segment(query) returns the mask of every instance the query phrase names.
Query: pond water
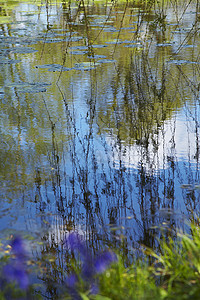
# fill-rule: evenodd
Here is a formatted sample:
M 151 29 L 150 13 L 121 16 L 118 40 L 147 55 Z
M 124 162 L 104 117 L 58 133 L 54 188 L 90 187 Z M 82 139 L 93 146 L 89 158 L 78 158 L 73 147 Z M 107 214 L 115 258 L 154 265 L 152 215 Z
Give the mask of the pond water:
M 178 1 L 175 6 L 170 0 L 151 7 L 151 1 L 145 5 L 125 1 L 107 2 L 79 1 L 73 2 L 8 1 L 1 3 L 0 16 L 0 129 L 0 165 L 1 197 L 0 220 L 1 237 L 17 231 L 35 236 L 46 241 L 51 249 L 56 247 L 70 230 L 78 231 L 97 249 L 101 243 L 107 244 L 116 243 L 118 237 L 126 236 L 128 245 L 135 247 L 139 242 L 150 246 L 156 245 L 152 229 L 161 226 L 174 229 L 192 218 L 199 211 L 200 189 L 199 161 L 200 157 L 200 88 L 199 31 L 200 11 L 195 1 Z

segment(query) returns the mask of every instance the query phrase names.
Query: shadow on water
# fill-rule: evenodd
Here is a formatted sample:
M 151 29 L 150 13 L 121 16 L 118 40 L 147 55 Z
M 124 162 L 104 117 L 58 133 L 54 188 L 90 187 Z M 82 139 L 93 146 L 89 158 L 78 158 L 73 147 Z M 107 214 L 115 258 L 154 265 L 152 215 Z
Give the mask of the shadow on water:
M 64 241 L 71 230 L 75 231 L 85 238 L 88 245 L 95 253 L 104 245 L 111 247 L 121 247 L 124 257 L 131 260 L 133 249 L 139 250 L 141 244 L 157 249 L 159 245 L 157 238 L 170 233 L 175 234 L 177 228 L 185 228 L 185 221 L 194 218 L 194 214 L 198 214 L 200 193 L 199 162 L 199 55 L 198 51 L 199 5 L 198 1 L 183 3 L 163 1 L 145 1 L 139 4 L 126 1 L 113 1 L 109 4 L 80 1 L 76 2 L 64 1 L 57 7 L 48 3 L 47 7 L 33 5 L 29 9 L 38 13 L 32 18 L 28 14 L 18 21 L 15 15 L 15 22 L 1 25 L 0 34 L 2 38 L 0 51 L 1 85 L 0 93 L 1 101 L 1 144 L 0 177 L 3 184 L 2 191 L 2 206 L 0 223 L 4 226 L 5 235 L 16 227 L 41 237 L 43 244 L 39 249 L 33 249 L 33 254 L 43 265 L 46 275 L 39 278 L 46 283 L 48 296 L 54 299 L 59 296 L 55 284 L 64 280 L 64 272 L 68 272 L 65 261 L 70 261 L 70 254 L 65 250 Z M 24 46 L 24 42 L 38 51 L 23 53 L 15 47 Z M 1 16 L 11 14 L 2 8 Z M 23 5 L 13 11 L 23 10 Z

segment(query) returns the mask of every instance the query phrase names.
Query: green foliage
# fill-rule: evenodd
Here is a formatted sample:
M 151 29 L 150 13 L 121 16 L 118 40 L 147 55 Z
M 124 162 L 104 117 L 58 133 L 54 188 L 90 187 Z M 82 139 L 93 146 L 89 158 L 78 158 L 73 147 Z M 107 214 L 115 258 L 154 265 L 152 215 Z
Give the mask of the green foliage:
M 125 266 L 124 259 L 121 254 L 118 254 L 118 259 L 107 268 L 104 261 L 111 252 L 105 252 L 106 255 L 100 256 L 98 260 L 94 260 L 104 268 L 104 272 L 97 272 L 92 269 L 89 261 L 85 253 L 86 248 L 82 248 L 84 262 L 81 264 L 83 268 L 87 267 L 87 275 L 82 276 L 83 269 L 74 267 L 72 275 L 75 279 L 73 286 L 68 285 L 67 281 L 62 282 L 57 288 L 61 292 L 59 296 L 62 299 L 73 299 L 72 293 L 81 299 L 107 300 L 112 299 L 120 300 L 125 298 L 132 299 L 199 299 L 200 287 L 200 227 L 194 223 L 191 226 L 191 235 L 179 233 L 175 238 L 169 237 L 167 239 L 163 238 L 159 241 L 159 251 L 156 253 L 153 249 L 142 248 L 142 255 L 135 257 L 133 262 L 129 266 Z M 15 284 L 7 282 L 6 286 L 1 286 L 0 295 L 2 300 L 9 289 L 9 295 L 12 295 L 12 299 L 18 299 L 23 294 L 23 290 L 18 288 Z M 5 253 L 1 258 L 1 266 L 8 266 L 12 258 L 14 264 L 13 257 Z M 80 258 L 74 258 L 70 260 L 71 265 L 76 266 Z M 29 295 L 34 294 L 34 287 L 30 280 L 29 289 Z M 92 286 L 95 281 L 96 287 L 92 294 Z M 22 278 L 16 277 L 23 286 Z M 72 278 L 70 274 L 70 281 L 72 284 Z M 38 274 L 41 274 L 41 270 L 38 270 Z M 19 274 L 15 272 L 15 277 Z M 1 272 L 1 281 L 3 277 Z M 86 280 L 86 285 L 83 280 Z
M 126 268 L 123 263 L 121 258 L 119 256 L 119 262 L 113 266 L 103 274 L 100 276 L 100 294 L 111 299 L 138 299 L 199 299 L 200 287 L 200 228 L 193 223 L 191 226 L 191 235 L 183 234 L 179 233 L 176 239 L 169 238 L 168 240 L 163 239 L 160 243 L 160 248 L 159 253 L 156 254 L 152 249 L 146 249 L 144 252 L 144 257 L 136 259 L 130 267 Z M 152 260 L 152 256 L 155 260 L 151 264 L 148 262 Z
M 166 287 L 167 295 L 167 299 L 198 299 L 200 291 L 200 232 L 200 228 L 193 223 L 191 226 L 191 236 L 184 234 L 178 234 L 179 241 L 174 242 L 170 237 L 169 242 L 163 241 L 161 244 L 161 252 L 158 256 L 153 254 L 161 264 L 162 268 L 157 268 L 158 275 L 164 279 Z
M 154 269 L 148 265 L 147 261 L 138 260 L 134 262 L 134 264 L 128 268 L 124 267 L 123 263 L 121 259 L 119 259 L 119 263 L 112 268 L 105 272 L 101 277 L 100 282 L 100 286 L 101 294 L 107 296 L 111 299 L 124 299 L 126 296 L 126 299 L 164 299 L 166 292 L 163 287 L 156 286 L 155 282 Z

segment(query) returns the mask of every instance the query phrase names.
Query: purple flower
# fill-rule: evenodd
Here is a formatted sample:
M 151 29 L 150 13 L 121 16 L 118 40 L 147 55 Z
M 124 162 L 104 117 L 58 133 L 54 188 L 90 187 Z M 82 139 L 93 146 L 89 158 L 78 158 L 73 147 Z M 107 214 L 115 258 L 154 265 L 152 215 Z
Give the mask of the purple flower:
M 81 255 L 84 259 L 85 257 L 86 259 L 88 252 L 85 245 L 81 239 L 79 235 L 74 232 L 72 233 L 70 233 L 66 241 L 66 245 L 70 247 L 69 248 L 73 251 L 78 251 Z
M 76 289 L 76 285 L 78 282 L 78 277 L 74 273 L 72 274 L 68 277 L 66 281 L 68 289 L 68 293 L 71 295 L 72 299 L 77 300 L 81 300 L 82 298 L 79 294 Z
M 74 287 L 78 281 L 78 277 L 74 274 L 72 274 L 67 278 L 66 282 L 69 287 Z
M 26 262 L 25 257 L 26 259 L 26 253 L 23 241 L 20 237 L 15 237 L 11 243 L 12 251 L 15 256 L 15 257 L 10 260 L 10 263 L 4 266 L 3 271 L 4 275 L 7 280 L 11 282 L 14 281 L 18 284 L 21 289 L 25 290 L 27 289 L 29 284 L 28 279 L 28 275 L 26 271 Z
M 94 258 L 93 253 L 87 249 L 85 244 L 81 239 L 79 235 L 75 233 L 70 233 L 66 241 L 66 245 L 73 251 L 78 251 L 80 255 L 81 259 L 81 266 L 82 264 L 81 274 L 80 274 L 82 278 L 85 282 L 87 286 L 88 289 L 89 286 L 91 294 L 97 294 L 98 292 L 98 288 L 96 275 L 103 272 L 107 269 L 110 264 L 117 261 L 117 256 L 111 251 L 106 251 L 100 254 L 99 254 L 97 258 Z M 77 285 L 78 283 L 78 279 L 76 275 L 72 274 L 67 280 L 68 290 L 70 294 L 75 291 L 75 286 L 78 287 Z
M 90 260 L 85 260 L 82 266 L 82 276 L 86 281 L 90 281 L 93 277 L 95 275 L 95 271 L 94 266 L 93 258 L 91 255 Z
M 108 268 L 111 263 L 116 262 L 117 262 L 117 258 L 116 254 L 110 251 L 105 251 L 96 258 L 94 264 L 95 269 L 96 273 L 102 273 Z
M 22 260 L 24 260 L 26 256 L 26 252 L 25 248 L 24 243 L 21 237 L 17 236 L 18 237 L 15 237 L 11 243 L 12 250 L 13 254 L 15 254 L 17 260 L 22 262 Z
M 91 287 L 90 291 L 92 295 L 94 295 L 98 294 L 99 290 L 98 285 L 97 284 L 93 282 L 91 286 Z
M 16 264 L 16 263 L 14 264 L 10 264 L 6 265 L 3 269 L 4 274 L 6 279 L 11 282 L 16 281 L 21 289 L 26 290 L 28 287 L 29 283 L 28 276 L 25 269 L 24 270 L 24 265 Z
M 24 248 L 25 250 L 24 246 L 23 241 L 21 238 L 21 237 L 18 236 L 14 238 L 11 244 L 12 249 L 15 254 L 19 254 L 24 253 Z

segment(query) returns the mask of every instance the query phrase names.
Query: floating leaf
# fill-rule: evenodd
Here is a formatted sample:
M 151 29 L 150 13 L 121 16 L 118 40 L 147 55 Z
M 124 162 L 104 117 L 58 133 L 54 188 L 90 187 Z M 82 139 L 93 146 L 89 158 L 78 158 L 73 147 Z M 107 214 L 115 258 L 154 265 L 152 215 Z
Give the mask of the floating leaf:
M 63 72 L 64 71 L 69 71 L 73 69 L 74 68 L 70 68 L 64 67 L 60 65 L 59 67 L 52 67 L 47 70 L 52 72 L 61 71 Z
M 24 87 L 28 85 L 29 85 L 29 83 L 23 82 L 15 82 L 13 83 L 14 82 L 7 84 L 6 83 L 5 87 L 12 87 L 19 88 Z
M 82 63 L 75 63 L 75 68 L 73 69 L 80 70 L 88 71 L 94 69 L 96 69 L 94 68 L 100 64 L 97 62 L 84 62 Z
M 122 27 L 121 30 L 135 30 L 135 27 Z
M 172 43 L 160 43 L 156 45 L 159 47 L 165 47 L 172 46 Z
M 0 57 L 5 56 L 7 56 L 9 53 L 10 52 L 9 49 L 0 49 Z
M 116 61 L 117 60 L 109 59 L 100 59 L 102 60 L 98 60 L 97 63 L 112 63 Z
M 88 58 L 97 59 L 102 58 L 106 58 L 106 56 L 104 55 L 93 55 L 89 56 L 88 54 Z
M 183 189 L 191 189 L 192 187 L 192 185 L 190 184 L 182 184 L 181 187 Z
M 48 32 L 45 37 L 48 38 L 52 38 L 63 37 L 67 36 L 66 33 L 53 32 L 49 33 L 51 32 Z
M 70 47 L 69 50 L 88 50 L 88 47 L 86 46 L 73 46 L 75 47 Z
M 79 41 L 83 39 L 83 37 L 79 36 L 75 37 L 69 37 L 71 38 L 67 37 L 68 38 L 64 41 L 75 42 Z
M 103 30 L 104 32 L 108 32 L 113 33 L 121 31 L 116 29 L 117 28 L 111 27 L 109 28 L 104 28 Z
M 139 44 L 132 44 L 124 45 L 124 47 L 129 48 L 139 48 L 143 47 L 143 45 L 138 43 Z
M 55 33 L 59 32 L 63 33 L 64 31 L 65 35 L 68 35 L 69 34 L 68 29 L 60 28 L 52 28 L 51 31 L 53 32 L 57 32 Z M 74 34 L 73 31 L 72 34 Z
M 105 43 L 110 44 L 121 44 L 124 42 L 122 41 L 117 39 L 113 39 L 113 40 Z
M 35 66 L 36 68 L 47 69 L 48 69 L 48 71 L 56 72 L 57 71 L 69 71 L 73 69 L 74 68 L 69 68 L 62 66 L 64 65 L 56 64 L 47 64 L 43 65 L 39 65 Z
M 172 61 L 168 61 L 168 63 L 173 64 L 179 65 L 184 64 L 200 64 L 200 62 L 191 61 L 187 60 L 170 60 Z
M 6 85 L 6 87 L 10 88 L 12 87 L 16 88 L 18 92 L 27 93 L 31 93 L 46 92 L 46 87 L 52 85 L 48 83 L 38 83 L 20 82 L 14 82 Z
M 26 87 L 22 89 L 18 89 L 19 92 L 24 93 L 33 93 L 46 92 L 46 88 L 42 87 L 37 87 L 29 86 L 31 87 Z
M 71 54 L 76 55 L 83 55 L 88 53 L 88 51 L 75 51 L 74 50 L 70 51 Z
M 182 48 L 192 48 L 197 47 L 197 45 L 183 45 Z
M 45 69 L 52 68 L 56 68 L 57 67 L 58 68 L 62 66 L 59 64 L 45 64 L 43 65 L 36 65 L 35 68 L 40 68 L 44 69 L 47 68 Z
M 100 45 L 92 45 L 93 48 L 102 48 L 109 47 L 107 45 L 103 45 L 99 44 Z
M 30 47 L 12 47 L 14 48 L 10 48 L 9 50 L 14 53 L 22 53 L 20 54 L 31 53 L 37 52 L 39 51 Z
M 1 86 L 0 89 L 0 97 L 4 95 L 4 90 Z
M 124 40 L 120 42 L 123 42 L 121 43 L 130 44 L 141 44 L 141 41 L 139 40 Z
M 1 59 L 0 62 L 0 64 L 13 64 L 21 62 L 20 60 L 10 59 Z
M 65 41 L 63 39 L 59 39 L 55 38 L 56 39 L 48 39 L 42 41 L 45 43 L 59 43 Z

